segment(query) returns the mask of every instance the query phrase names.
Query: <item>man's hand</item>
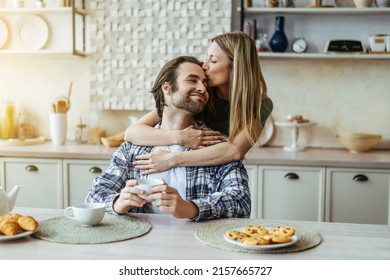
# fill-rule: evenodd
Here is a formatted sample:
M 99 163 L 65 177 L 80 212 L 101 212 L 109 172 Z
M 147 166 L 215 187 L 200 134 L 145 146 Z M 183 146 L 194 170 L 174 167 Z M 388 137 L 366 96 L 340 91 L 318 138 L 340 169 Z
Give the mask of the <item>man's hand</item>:
M 119 214 L 124 214 L 128 212 L 132 207 L 143 207 L 144 205 L 147 201 L 139 196 L 139 195 L 143 195 L 147 193 L 143 190 L 134 188 L 133 186 L 137 184 L 137 180 L 133 179 L 135 180 L 129 180 L 126 182 L 126 186 L 121 190 L 119 197 L 117 197 L 113 204 L 113 210 Z
M 150 202 L 155 201 L 157 207 L 162 211 L 170 214 L 177 218 L 192 218 L 198 215 L 199 211 L 196 205 L 189 201 L 182 199 L 177 189 L 169 186 L 165 183 L 164 185 L 157 186 L 153 188 L 152 194 L 147 197 L 147 201 Z

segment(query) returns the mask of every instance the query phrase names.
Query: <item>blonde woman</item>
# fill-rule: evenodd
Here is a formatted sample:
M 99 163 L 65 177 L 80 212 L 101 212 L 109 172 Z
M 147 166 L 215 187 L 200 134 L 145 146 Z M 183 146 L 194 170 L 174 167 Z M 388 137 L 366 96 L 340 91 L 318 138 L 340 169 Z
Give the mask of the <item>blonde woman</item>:
M 207 60 L 202 64 L 208 81 L 208 89 L 210 96 L 210 100 L 206 109 L 197 117 L 203 121 L 215 131 L 204 131 L 191 126 L 183 130 L 162 131 L 153 127 L 162 120 L 158 115 L 156 110 L 151 111 L 126 129 L 125 140 L 139 145 L 170 145 L 177 144 L 195 149 L 191 151 L 170 153 L 165 151 L 160 151 L 144 155 L 138 156 L 133 163 L 136 168 L 143 170 L 143 174 L 149 174 L 163 171 L 178 166 L 210 166 L 223 164 L 228 162 L 241 160 L 257 141 L 264 126 L 265 122 L 272 112 L 273 104 L 267 93 L 266 83 L 262 74 L 259 62 L 257 50 L 253 38 L 242 32 L 230 32 L 214 37 L 208 51 Z M 228 142 L 221 142 L 220 132 L 230 137 Z

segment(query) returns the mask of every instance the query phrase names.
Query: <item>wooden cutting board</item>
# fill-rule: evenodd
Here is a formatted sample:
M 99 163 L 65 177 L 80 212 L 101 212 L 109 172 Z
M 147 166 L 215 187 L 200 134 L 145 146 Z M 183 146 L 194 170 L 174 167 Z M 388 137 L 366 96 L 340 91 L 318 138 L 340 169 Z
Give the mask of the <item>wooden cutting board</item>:
M 42 144 L 45 142 L 45 138 L 42 136 L 40 137 L 32 138 L 24 139 L 26 140 L 14 139 L 1 139 L 0 141 L 0 145 L 3 146 L 18 146 L 31 145 Z

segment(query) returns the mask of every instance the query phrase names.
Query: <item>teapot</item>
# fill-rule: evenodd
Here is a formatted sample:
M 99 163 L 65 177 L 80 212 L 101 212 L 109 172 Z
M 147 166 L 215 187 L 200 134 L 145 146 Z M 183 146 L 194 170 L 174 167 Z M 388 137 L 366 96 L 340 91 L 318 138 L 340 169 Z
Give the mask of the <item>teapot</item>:
M 14 207 L 16 200 L 17 195 L 21 187 L 20 185 L 16 185 L 11 191 L 8 195 L 4 189 L 4 187 L 0 186 L 0 215 L 3 215 L 9 213 Z

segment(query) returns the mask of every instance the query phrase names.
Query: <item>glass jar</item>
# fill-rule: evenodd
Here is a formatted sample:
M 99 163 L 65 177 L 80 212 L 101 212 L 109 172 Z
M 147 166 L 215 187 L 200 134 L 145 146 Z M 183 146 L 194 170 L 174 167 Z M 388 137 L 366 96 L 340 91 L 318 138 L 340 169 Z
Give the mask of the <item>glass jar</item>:
M 268 34 L 264 33 L 260 33 L 258 36 L 258 40 L 257 38 L 256 43 L 257 51 L 260 52 L 266 52 L 270 51 L 270 47 L 268 43 Z
M 23 111 L 19 113 L 18 122 L 18 137 L 20 140 L 24 140 L 29 138 L 33 138 L 34 135 L 33 126 L 31 122 L 31 117 L 29 113 Z
M 102 116 L 102 109 L 96 107 L 94 108 L 93 108 L 91 113 L 89 117 L 88 132 L 88 144 L 101 144 L 101 137 L 105 137 L 106 135 L 106 129 L 105 129 L 103 124 L 102 123 L 104 119 Z
M 4 102 L 2 108 L 2 117 L 1 121 L 2 125 L 1 127 L 2 131 L 2 135 L 1 135 L 3 139 L 13 139 L 17 137 L 16 118 L 16 111 L 15 104 L 12 102 Z

